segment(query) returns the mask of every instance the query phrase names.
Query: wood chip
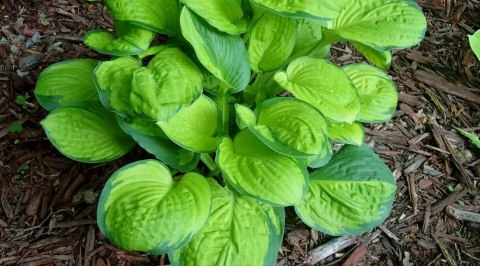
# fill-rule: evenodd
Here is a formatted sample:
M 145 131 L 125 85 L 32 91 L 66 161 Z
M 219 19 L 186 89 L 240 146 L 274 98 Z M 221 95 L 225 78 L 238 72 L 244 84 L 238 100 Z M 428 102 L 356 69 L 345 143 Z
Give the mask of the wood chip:
M 452 192 L 449 196 L 438 202 L 432 207 L 431 215 L 435 215 L 442 211 L 448 206 L 452 204 L 468 194 L 468 189 L 461 189 L 463 190 L 459 190 Z
M 314 265 L 333 254 L 357 243 L 358 243 L 358 238 L 355 236 L 341 236 L 343 237 L 338 237 L 331 240 L 326 243 L 325 244 L 314 249 L 309 252 L 310 257 L 306 260 L 305 264 L 310 265 Z
M 438 238 L 434 235 L 432 235 L 432 236 L 434 240 L 437 244 L 441 250 L 442 252 L 442 253 L 450 266 L 457 266 L 457 265 L 454 258 L 452 257 L 448 251 L 448 250 L 444 243 Z
M 451 206 L 447 206 L 446 211 L 446 213 L 450 215 L 456 219 L 460 221 L 468 221 L 476 223 L 480 223 L 480 214 L 468 211 L 461 210 L 453 207 Z

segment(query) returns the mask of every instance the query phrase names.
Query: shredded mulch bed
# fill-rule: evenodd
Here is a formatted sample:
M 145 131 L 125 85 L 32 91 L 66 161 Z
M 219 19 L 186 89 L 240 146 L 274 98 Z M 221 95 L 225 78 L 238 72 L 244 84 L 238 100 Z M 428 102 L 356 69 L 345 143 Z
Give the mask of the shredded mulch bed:
M 470 132 L 480 132 L 480 63 L 469 48 L 467 36 L 480 28 L 480 0 L 418 0 L 428 19 L 428 31 L 425 39 L 419 46 L 394 53 L 393 63 L 389 73 L 396 83 L 399 91 L 399 105 L 393 120 L 389 123 L 366 125 L 367 142 L 385 161 L 394 173 L 398 185 L 397 198 L 391 215 L 383 225 L 361 236 L 331 237 L 310 229 L 297 218 L 293 210 L 288 208 L 284 244 L 278 258 L 278 265 L 480 265 L 480 223 L 471 213 L 480 213 L 480 151 L 456 131 L 454 127 L 462 128 Z M 93 165 L 76 163 L 59 154 L 50 144 L 38 123 L 47 115 L 36 101 L 33 94 L 36 78 L 43 69 L 58 61 L 81 57 L 102 58 L 82 44 L 83 35 L 93 28 L 112 28 L 113 22 L 101 3 L 73 0 L 33 1 L 19 0 L 0 0 L 0 265 L 169 265 L 166 256 L 153 256 L 119 250 L 110 244 L 99 232 L 95 219 L 98 196 L 108 177 L 119 167 L 149 155 L 139 149 L 112 163 Z M 340 65 L 363 61 L 362 56 L 348 45 L 340 44 L 334 47 L 332 57 Z

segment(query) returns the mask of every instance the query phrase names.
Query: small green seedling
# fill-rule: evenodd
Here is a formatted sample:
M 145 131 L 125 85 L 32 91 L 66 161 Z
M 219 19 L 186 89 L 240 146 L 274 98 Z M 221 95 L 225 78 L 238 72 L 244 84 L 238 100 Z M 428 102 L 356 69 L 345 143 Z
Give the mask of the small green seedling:
M 23 132 L 23 126 L 18 122 L 13 122 L 9 127 L 8 129 L 9 133 L 19 133 Z
M 86 163 L 97 163 L 115 160 L 129 152 L 137 144 L 158 159 L 143 160 L 126 165 L 115 172 L 104 187 L 98 203 L 97 220 L 101 232 L 119 248 L 157 254 L 168 254 L 171 265 L 274 265 L 281 244 L 285 226 L 285 207 L 292 206 L 302 221 L 316 230 L 333 235 L 362 234 L 382 223 L 389 216 L 396 190 L 396 183 L 390 170 L 370 148 L 363 144 L 365 131 L 362 123 L 382 123 L 390 120 L 396 109 L 398 97 L 394 83 L 384 71 L 391 65 L 391 50 L 411 47 L 423 40 L 427 20 L 414 0 L 305 0 L 301 1 L 233 0 L 105 0 L 106 5 L 116 21 L 115 31 L 95 30 L 85 36 L 84 43 L 96 51 L 113 56 L 111 60 L 102 62 L 84 58 L 57 63 L 44 70 L 38 79 L 35 94 L 40 104 L 51 113 L 40 123 L 53 145 L 69 158 Z M 339 67 L 328 60 L 331 45 L 347 40 L 360 51 L 371 64 L 355 64 Z M 149 47 L 157 33 L 167 37 L 167 44 Z M 340 151 L 334 152 L 332 142 L 345 144 Z

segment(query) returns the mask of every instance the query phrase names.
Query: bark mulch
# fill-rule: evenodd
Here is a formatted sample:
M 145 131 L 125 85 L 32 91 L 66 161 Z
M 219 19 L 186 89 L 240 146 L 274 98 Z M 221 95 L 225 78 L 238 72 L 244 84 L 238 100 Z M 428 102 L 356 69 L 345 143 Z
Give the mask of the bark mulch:
M 391 216 L 381 226 L 361 236 L 331 237 L 310 229 L 299 221 L 292 209 L 288 209 L 284 244 L 278 258 L 278 265 L 480 265 L 480 195 L 480 150 L 466 140 L 454 127 L 461 128 L 473 133 L 480 131 L 480 63 L 474 56 L 468 45 L 467 35 L 480 28 L 480 0 L 418 0 L 428 19 L 428 31 L 425 39 L 419 46 L 394 53 L 393 63 L 389 73 L 396 83 L 399 91 L 399 105 L 393 120 L 389 123 L 366 125 L 367 142 L 385 161 L 394 173 L 398 186 L 397 196 Z M 16 0 L 0 0 L 0 265 L 168 265 L 168 258 L 123 251 L 112 246 L 99 232 L 95 221 L 97 197 L 108 177 L 120 166 L 150 156 L 139 150 L 111 163 L 94 165 L 76 163 L 59 154 L 46 138 L 38 123 L 47 114 L 37 103 L 33 94 L 36 78 L 43 69 L 58 61 L 81 57 L 102 58 L 82 44 L 83 35 L 93 28 L 112 28 L 113 22 L 101 3 L 71 0 L 36 1 Z M 333 59 L 340 65 L 363 61 L 362 56 L 348 45 L 339 43 L 333 50 Z

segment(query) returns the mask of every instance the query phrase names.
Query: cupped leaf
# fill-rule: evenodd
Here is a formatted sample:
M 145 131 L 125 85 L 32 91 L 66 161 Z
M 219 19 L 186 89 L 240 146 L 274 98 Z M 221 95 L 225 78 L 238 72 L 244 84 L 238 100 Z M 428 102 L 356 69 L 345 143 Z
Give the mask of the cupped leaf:
M 398 96 L 395 85 L 389 76 L 382 70 L 366 64 L 353 64 L 343 68 L 354 84 L 358 92 L 360 98 L 361 106 L 360 111 L 357 117 L 357 121 L 364 122 L 384 122 L 390 120 L 394 113 L 395 112 L 398 100 Z
M 91 101 L 95 102 L 99 102 L 98 94 L 93 81 L 93 72 L 98 63 L 98 60 L 88 59 L 75 59 L 54 64 L 45 69 L 40 75 L 37 81 L 35 91 L 35 96 L 42 107 L 49 111 L 53 111 L 56 107 L 72 104 Z
M 427 28 L 426 18 L 414 0 L 372 0 L 368 1 L 360 0 L 352 0 L 348 2 L 348 7 L 344 8 L 331 24 L 331 27 L 338 35 L 347 40 L 357 42 L 380 51 L 386 51 L 394 49 L 411 47 L 419 43 L 423 38 Z
M 124 117 L 116 116 L 118 122 L 121 128 L 128 134 L 144 149 L 155 156 L 159 160 L 172 167 L 184 173 L 193 170 L 199 162 L 199 154 L 183 149 L 171 141 L 160 128 L 154 122 L 143 120 L 135 120 L 128 122 Z
M 311 174 L 307 194 L 300 204 L 295 207 L 297 213 L 304 223 L 315 229 L 331 235 L 354 235 L 363 233 L 382 223 L 389 215 L 394 199 L 396 188 L 395 181 L 389 169 L 377 155 L 367 146 L 353 146 L 347 145 L 325 166 Z
M 365 132 L 364 128 L 362 124 L 357 122 L 351 124 L 343 123 L 338 123 L 330 121 L 327 121 L 328 127 L 328 135 L 332 140 L 346 144 L 357 145 L 357 146 L 362 145 L 365 137 Z
M 280 248 L 283 236 L 285 214 L 283 208 L 273 207 L 241 195 L 227 188 L 223 188 L 210 179 L 210 186 L 213 194 L 211 212 L 206 224 L 187 246 L 169 255 L 169 259 L 173 266 L 187 266 L 200 265 L 219 266 L 230 265 L 245 266 L 258 265 L 271 266 L 276 262 L 277 254 Z M 253 246 L 251 240 L 256 239 Z
M 147 50 L 154 37 L 154 32 L 132 24 L 117 22 L 116 26 L 117 30 L 117 34 L 114 34 L 105 30 L 97 30 L 91 31 L 85 35 L 84 42 L 86 45 L 100 53 L 116 56 L 120 56 L 137 55 Z
M 188 8 L 207 21 L 210 25 L 223 32 L 233 35 L 238 35 L 246 31 L 248 27 L 248 19 L 242 8 L 242 0 L 181 0 Z
M 187 7 L 183 7 L 180 20 L 183 37 L 192 45 L 199 60 L 205 68 L 209 70 L 212 74 L 224 83 L 223 93 L 233 93 L 241 91 L 248 85 L 250 77 L 250 67 L 246 48 L 240 36 L 233 36 L 219 31 L 211 26 L 201 18 L 192 12 Z
M 166 121 L 184 107 L 188 106 L 198 98 L 202 91 L 202 73 L 192 61 L 182 52 L 177 48 L 164 47 L 150 62 L 147 67 L 142 67 L 139 61 L 131 57 L 124 57 L 101 63 L 95 72 L 95 78 L 102 102 L 108 108 L 125 117 L 136 117 L 158 121 Z
M 327 118 L 336 121 L 350 123 L 354 122 L 360 110 L 360 101 L 356 89 L 345 72 L 340 68 L 332 64 L 326 60 L 306 57 L 301 57 L 291 62 L 286 72 L 277 72 L 274 79 L 284 88 L 290 92 L 297 98 L 311 104 L 319 110 Z
M 252 30 L 249 40 L 249 44 L 248 51 L 250 64 L 254 72 L 267 71 L 272 71 L 282 66 L 289 57 L 293 50 L 295 43 L 296 30 L 293 18 L 283 17 L 270 12 L 265 12 L 255 25 Z
M 480 61 L 480 30 L 479 30 L 472 35 L 467 36 L 469 37 L 469 42 L 472 49 L 475 54 Z
M 295 1 L 287 0 L 252 0 L 252 2 L 262 7 L 267 8 L 272 11 L 280 14 L 286 16 L 313 18 L 320 19 L 332 19 L 338 16 L 340 12 L 344 5 L 345 0 L 332 1 L 330 0 L 299 0 Z
M 390 51 L 379 51 L 375 49 L 357 42 L 352 42 L 352 43 L 357 50 L 371 63 L 382 69 L 386 69 L 390 68 L 391 65 L 392 55 Z
M 243 194 L 257 199 L 263 202 L 278 206 L 288 206 L 298 204 L 303 197 L 305 190 L 308 181 L 306 167 L 302 165 L 293 158 L 276 153 L 263 143 L 252 133 L 248 129 L 244 129 L 236 135 L 233 141 L 227 137 L 222 140 L 219 145 L 216 160 L 228 182 L 238 191 Z
M 168 168 L 156 160 L 144 160 L 122 167 L 111 176 L 104 188 L 100 197 L 97 212 L 97 221 L 101 232 L 117 246 L 123 249 L 159 254 L 169 253 L 185 246 L 206 222 L 211 208 L 212 196 L 209 185 L 204 177 L 196 173 L 187 173 L 178 182 L 173 180 Z
M 115 120 L 115 117 L 98 103 L 88 103 L 88 105 L 73 107 L 61 107 L 54 110 L 43 120 L 40 123 L 44 129 L 48 138 L 57 149 L 66 156 L 74 160 L 87 163 L 95 163 L 111 161 L 120 157 L 127 153 L 136 144 L 133 140 L 121 130 Z
M 292 98 L 283 97 L 270 99 L 260 104 L 254 113 L 248 108 L 241 105 L 236 105 L 237 114 L 237 118 L 243 121 L 256 136 L 265 144 L 275 151 L 293 157 L 307 157 L 324 153 L 330 143 L 327 136 L 327 123 L 322 114 L 313 107 L 305 102 Z
M 137 1 L 125 0 L 105 0 L 105 3 L 112 14 L 113 18 L 117 21 L 126 22 L 140 26 L 150 30 L 169 35 L 175 35 L 179 29 L 178 19 L 179 21 L 179 4 L 177 0 L 163 0 L 159 1 L 155 0 L 141 0 Z
M 266 100 L 275 97 L 279 93 L 283 91 L 282 87 L 277 83 L 274 79 L 275 72 L 266 72 L 262 73 L 258 73 L 254 82 L 246 88 L 243 92 L 244 99 L 247 103 L 251 104 L 256 103 L 257 105 Z
M 331 142 L 325 144 L 325 148 L 321 153 L 316 156 L 313 156 L 307 159 L 307 163 L 308 167 L 313 168 L 318 168 L 322 167 L 328 163 L 333 157 L 333 147 Z
M 94 79 L 102 104 L 108 109 L 114 111 L 118 114 L 125 117 L 134 117 L 135 115 L 131 108 L 129 101 L 132 81 L 134 72 L 142 68 L 142 63 L 137 59 L 133 57 L 121 57 L 111 61 L 107 61 L 100 63 L 94 72 Z
M 206 96 L 202 95 L 191 105 L 183 108 L 167 122 L 163 121 L 156 122 L 170 139 L 185 149 L 196 152 L 211 152 L 216 150 L 217 145 L 219 128 L 221 127 L 220 122 L 221 117 L 216 105 L 211 99 Z

